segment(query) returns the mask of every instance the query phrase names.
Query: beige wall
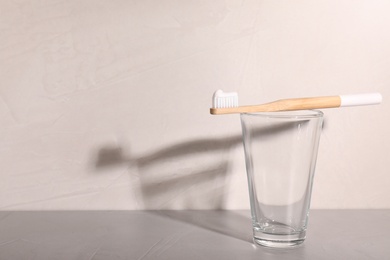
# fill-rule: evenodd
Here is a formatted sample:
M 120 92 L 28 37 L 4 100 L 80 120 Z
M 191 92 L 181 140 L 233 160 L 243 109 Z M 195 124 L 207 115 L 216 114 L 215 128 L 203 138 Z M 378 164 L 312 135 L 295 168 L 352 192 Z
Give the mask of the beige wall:
M 382 93 L 385 102 L 379 106 L 325 110 L 325 128 L 321 140 L 312 203 L 313 208 L 377 208 L 390 207 L 390 137 L 389 97 L 390 90 L 390 1 L 352 1 L 224 0 L 202 1 L 157 0 L 135 1 L 117 0 L 53 1 L 1 0 L 0 7 L 0 210 L 29 209 L 38 210 L 61 209 L 227 208 L 238 209 L 249 207 L 239 119 L 237 115 L 215 117 L 208 114 L 212 93 L 218 88 L 238 91 L 241 104 L 259 103 L 289 97 L 342 94 L 377 91 Z

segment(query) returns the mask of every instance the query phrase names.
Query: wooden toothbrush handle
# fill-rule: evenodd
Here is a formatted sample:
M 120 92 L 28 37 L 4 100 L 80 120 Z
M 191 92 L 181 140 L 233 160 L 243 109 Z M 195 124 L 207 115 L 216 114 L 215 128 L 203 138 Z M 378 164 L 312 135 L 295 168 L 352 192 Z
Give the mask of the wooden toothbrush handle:
M 277 101 L 265 104 L 263 105 L 268 107 L 269 111 L 281 111 L 300 110 L 313 109 L 332 108 L 341 107 L 341 100 L 340 96 L 328 96 L 324 97 L 320 97 L 298 98 L 278 100 Z

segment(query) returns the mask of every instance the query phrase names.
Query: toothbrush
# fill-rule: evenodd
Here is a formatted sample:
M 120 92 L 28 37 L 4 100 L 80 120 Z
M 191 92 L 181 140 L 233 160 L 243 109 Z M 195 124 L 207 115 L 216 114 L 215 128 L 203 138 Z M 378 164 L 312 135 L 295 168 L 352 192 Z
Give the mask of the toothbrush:
M 210 110 L 210 113 L 214 115 L 240 113 L 268 112 L 299 110 L 313 109 L 332 108 L 354 106 L 371 105 L 380 104 L 382 101 L 382 97 L 380 93 L 369 93 L 350 95 L 315 97 L 299 98 L 283 99 L 264 104 L 245 106 L 238 106 L 238 94 L 235 92 L 224 92 L 221 90 L 217 90 L 213 96 L 213 106 Z

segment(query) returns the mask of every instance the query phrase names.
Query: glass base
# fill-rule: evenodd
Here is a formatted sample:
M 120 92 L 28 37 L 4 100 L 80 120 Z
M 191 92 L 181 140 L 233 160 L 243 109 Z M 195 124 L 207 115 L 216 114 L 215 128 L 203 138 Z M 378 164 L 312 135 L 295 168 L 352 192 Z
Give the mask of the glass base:
M 306 232 L 304 231 L 297 233 L 286 234 L 284 233 L 280 234 L 270 233 L 262 231 L 257 230 L 257 229 L 258 228 L 254 229 L 254 243 L 263 246 L 277 248 L 286 248 L 298 246 L 304 242 L 306 236 Z

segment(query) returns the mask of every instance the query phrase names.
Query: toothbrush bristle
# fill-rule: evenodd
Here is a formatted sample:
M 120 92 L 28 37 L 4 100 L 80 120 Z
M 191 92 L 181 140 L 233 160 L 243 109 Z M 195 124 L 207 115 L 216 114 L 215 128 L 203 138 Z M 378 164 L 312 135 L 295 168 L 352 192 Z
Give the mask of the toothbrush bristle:
M 219 90 L 215 92 L 213 98 L 213 108 L 223 108 L 238 107 L 238 94 L 235 92 L 224 92 L 221 90 Z

